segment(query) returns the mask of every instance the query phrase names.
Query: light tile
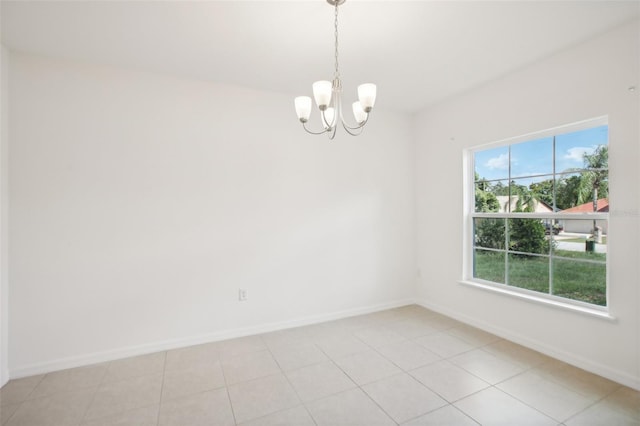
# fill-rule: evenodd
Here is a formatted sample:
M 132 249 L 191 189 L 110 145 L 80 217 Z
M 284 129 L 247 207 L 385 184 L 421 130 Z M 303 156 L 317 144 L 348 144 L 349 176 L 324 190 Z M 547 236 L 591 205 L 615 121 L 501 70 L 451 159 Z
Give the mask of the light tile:
M 402 426 L 435 426 L 433 425 L 442 426 L 476 426 L 479 424 L 452 405 L 448 405 L 446 406 L 402 424 Z
M 248 336 L 219 342 L 220 346 L 220 352 L 222 357 L 227 356 L 246 353 L 266 350 L 268 348 L 260 335 L 255 335 L 253 336 Z
M 456 401 L 462 398 L 486 388 L 490 386 L 488 383 L 445 360 L 444 360 L 410 371 L 410 374 L 426 386 L 450 402 Z
M 161 403 L 158 424 L 160 426 L 234 426 L 235 422 L 228 396 L 226 388 L 215 390 L 179 398 Z
M 283 371 L 289 371 L 328 360 L 328 357 L 315 344 L 306 342 L 297 344 L 293 343 L 286 345 L 280 345 L 270 349 L 277 363 Z
M 367 385 L 362 388 L 382 409 L 398 423 L 406 421 L 434 410 L 448 404 L 447 402 L 406 373 L 402 373 Z
M 505 340 L 501 340 L 483 347 L 482 349 L 496 356 L 512 363 L 520 366 L 524 369 L 535 367 L 551 360 L 549 357 L 538 352 L 512 342 Z
M 94 399 L 86 413 L 85 419 L 91 420 L 114 415 L 137 408 L 159 404 L 160 400 L 163 377 L 162 373 L 153 375 L 138 377 L 132 379 L 116 382 L 107 382 L 100 385 Z
M 97 387 L 102 381 L 107 371 L 108 364 L 99 364 L 90 366 L 70 369 L 49 373 L 42 379 L 38 385 L 30 395 L 29 399 L 36 398 L 62 392 L 67 392 L 86 388 Z
M 523 372 L 523 368 L 502 359 L 492 354 L 481 349 L 477 349 L 451 358 L 449 361 L 480 378 L 492 384 L 498 383 Z
M 165 371 L 184 370 L 210 366 L 216 364 L 220 358 L 220 349 L 221 345 L 217 342 L 205 344 L 172 350 L 166 352 Z
M 162 389 L 162 402 L 176 398 L 215 389 L 220 388 L 225 386 L 225 380 L 220 363 L 219 361 L 212 364 L 203 363 L 188 369 L 178 370 L 166 371 L 164 375 L 164 381 Z
M 502 340 L 500 337 L 468 325 L 462 324 L 447 330 L 448 334 L 455 336 L 476 347 L 482 347 Z
M 491 387 L 463 399 L 454 404 L 456 407 L 479 423 L 486 426 L 497 425 L 514 425 L 523 426 L 527 425 L 538 426 L 555 426 L 559 423 L 514 398 L 495 388 Z
M 454 327 L 463 324 L 458 321 L 440 314 L 434 313 L 429 314 L 423 317 L 430 326 L 442 332 L 450 329 Z
M 262 339 L 269 348 L 272 349 L 282 346 L 288 347 L 303 344 L 308 344 L 312 343 L 310 338 L 305 331 L 303 327 L 286 329 L 268 333 L 262 335 Z
M 154 405 L 128 411 L 112 416 L 83 422 L 80 426 L 157 426 L 158 418 L 159 406 Z
M 315 426 L 315 423 L 304 406 L 299 406 L 294 408 L 281 411 L 253 420 L 239 424 L 239 426 Z
M 401 370 L 396 366 L 374 350 L 359 353 L 335 360 L 336 364 L 355 382 L 360 385 L 364 385 L 401 372 Z
M 624 387 L 573 417 L 564 423 L 568 426 L 594 426 L 607 425 L 615 426 L 630 425 L 640 425 L 640 392 Z
M 377 351 L 400 368 L 406 371 L 414 369 L 441 360 L 439 356 L 420 345 L 412 341 L 404 341 L 402 342 L 388 345 L 377 348 Z
M 165 351 L 113 361 L 110 363 L 105 377 L 103 382 L 115 382 L 157 373 L 162 373 L 164 370 L 164 366 L 166 355 Z
M 79 424 L 95 393 L 95 388 L 71 392 L 65 392 L 30 400 L 23 402 L 18 409 L 5 425 L 9 426 L 74 426 Z
M 497 387 L 534 408 L 560 422 L 564 421 L 585 409 L 595 401 L 595 398 L 587 397 L 561 385 L 540 374 L 534 370 L 529 371 L 508 380 L 497 385 Z
M 406 340 L 406 338 L 385 326 L 380 326 L 376 327 L 369 327 L 358 330 L 354 333 L 354 335 L 368 345 L 375 348 L 394 343 L 398 343 Z
M 441 327 L 434 326 L 434 324 L 426 319 L 421 318 L 412 318 L 388 324 L 386 327 L 398 334 L 408 339 L 412 339 L 423 336 L 436 333 L 440 331 Z
M 11 417 L 20 406 L 20 403 L 16 403 L 14 404 L 9 404 L 1 406 L 0 407 L 0 425 L 4 425 Z
M 324 362 L 285 373 L 287 377 L 302 401 L 311 401 L 350 389 L 357 386 L 342 370 L 337 367 L 329 360 Z
M 261 378 L 229 386 L 228 391 L 237 422 L 239 423 L 244 422 L 299 405 L 300 401 L 287 379 L 283 374 L 279 374 Z
M 592 399 L 599 399 L 618 389 L 621 385 L 602 377 L 588 372 L 560 361 L 553 360 L 537 367 L 533 370 L 548 379 L 575 392 L 583 395 Z
M 38 375 L 29 377 L 11 380 L 0 389 L 0 406 L 19 403 L 27 399 L 27 398 L 45 376 L 43 375 Z
M 318 426 L 352 426 L 356 425 L 379 426 L 395 426 L 396 424 L 391 418 L 360 389 L 354 389 L 309 403 L 307 407 L 313 418 Z
M 440 356 L 444 358 L 449 358 L 474 349 L 476 347 L 459 338 L 444 332 L 424 336 L 414 340 L 414 341 Z
M 263 351 L 241 353 L 233 355 L 223 355 L 222 362 L 222 367 L 227 384 L 229 385 L 254 379 L 282 372 L 274 359 L 269 350 L 261 350 Z
M 334 360 L 342 357 L 360 352 L 366 351 L 371 349 L 370 347 L 360 340 L 353 336 L 347 335 L 332 334 L 330 336 L 320 339 L 317 343 L 324 353 Z

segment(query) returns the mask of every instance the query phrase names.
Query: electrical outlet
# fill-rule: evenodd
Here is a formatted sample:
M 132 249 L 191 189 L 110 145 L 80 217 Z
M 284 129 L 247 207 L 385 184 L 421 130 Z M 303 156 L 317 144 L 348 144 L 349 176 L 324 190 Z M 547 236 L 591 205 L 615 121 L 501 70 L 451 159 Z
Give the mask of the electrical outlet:
M 248 290 L 240 288 L 242 289 L 239 289 L 238 297 L 239 301 L 246 301 L 247 299 L 247 291 Z

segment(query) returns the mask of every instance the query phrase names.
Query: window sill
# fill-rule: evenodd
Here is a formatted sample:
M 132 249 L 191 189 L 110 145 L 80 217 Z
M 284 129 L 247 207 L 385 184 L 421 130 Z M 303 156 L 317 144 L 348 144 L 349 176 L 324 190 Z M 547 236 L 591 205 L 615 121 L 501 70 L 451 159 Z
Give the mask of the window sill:
M 459 283 L 463 285 L 521 299 L 530 302 L 543 305 L 548 306 L 567 311 L 571 311 L 592 317 L 603 319 L 612 322 L 616 322 L 617 318 L 611 315 L 608 311 L 565 303 L 560 301 L 540 297 L 530 294 L 492 285 L 466 280 L 460 280 Z

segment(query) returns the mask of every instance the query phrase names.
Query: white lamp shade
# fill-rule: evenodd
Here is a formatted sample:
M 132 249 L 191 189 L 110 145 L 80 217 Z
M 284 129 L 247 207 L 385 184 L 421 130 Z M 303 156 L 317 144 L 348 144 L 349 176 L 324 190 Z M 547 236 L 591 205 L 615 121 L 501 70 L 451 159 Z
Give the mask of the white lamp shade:
M 335 120 L 335 109 L 330 107 L 323 111 L 321 114 L 324 118 L 322 123 L 325 129 L 333 128 L 335 124 L 334 122 Z M 326 124 L 328 123 L 329 125 Z
M 370 112 L 373 107 L 375 103 L 377 89 L 375 84 L 368 83 L 358 86 L 358 96 L 360 103 L 362 107 L 365 112 Z
M 367 114 L 362 107 L 362 106 L 359 101 L 355 101 L 352 105 L 354 116 L 357 123 L 363 123 L 367 118 Z
M 316 103 L 318 107 L 322 110 L 326 109 L 331 102 L 332 88 L 332 83 L 329 81 L 318 81 L 313 84 L 313 92 Z
M 311 112 L 312 102 L 311 98 L 307 96 L 300 96 L 295 98 L 294 102 L 295 104 L 296 113 L 300 121 L 304 123 L 308 121 Z

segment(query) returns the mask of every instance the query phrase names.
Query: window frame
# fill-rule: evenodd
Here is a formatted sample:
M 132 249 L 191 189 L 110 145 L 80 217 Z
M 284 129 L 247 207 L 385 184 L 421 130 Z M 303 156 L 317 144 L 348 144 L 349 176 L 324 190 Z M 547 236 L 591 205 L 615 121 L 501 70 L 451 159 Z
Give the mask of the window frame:
M 475 211 L 475 169 L 474 158 L 476 152 L 535 140 L 588 129 L 609 124 L 608 116 L 602 116 L 547 129 L 472 147 L 463 150 L 463 236 L 462 277 L 459 283 L 507 295 L 513 296 L 530 301 L 579 312 L 611 320 L 615 319 L 610 313 L 610 260 L 609 249 L 611 225 L 609 213 L 590 212 L 586 213 L 563 213 L 557 212 L 543 213 L 521 212 L 508 212 L 492 213 Z M 474 259 L 475 241 L 474 222 L 475 218 L 500 219 L 512 219 L 569 220 L 573 219 L 606 221 L 608 229 L 607 240 L 607 256 L 604 262 L 606 271 L 605 276 L 606 284 L 606 305 L 603 306 L 518 287 L 511 285 L 493 282 L 474 277 Z M 553 170 L 553 177 L 564 173 Z M 506 249 L 502 251 L 506 255 L 510 252 Z M 514 178 L 510 176 L 505 180 L 509 181 Z M 611 188 L 611 182 L 609 177 L 609 188 Z

